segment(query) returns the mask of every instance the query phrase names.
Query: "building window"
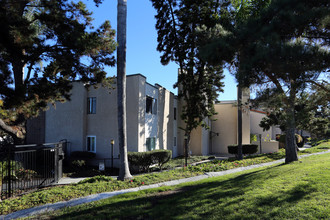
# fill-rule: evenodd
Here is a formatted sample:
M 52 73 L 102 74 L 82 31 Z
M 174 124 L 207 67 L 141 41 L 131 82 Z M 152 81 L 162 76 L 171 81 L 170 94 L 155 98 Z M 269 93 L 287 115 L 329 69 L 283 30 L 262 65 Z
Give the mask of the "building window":
M 147 96 L 146 97 L 146 113 L 153 114 L 155 114 L 156 116 L 157 112 L 157 100 L 151 97 Z
M 174 120 L 178 119 L 177 118 L 177 108 L 174 108 Z
M 96 97 L 88 97 L 87 100 L 87 113 L 90 114 L 96 114 Z
M 148 138 L 147 137 L 146 142 L 147 151 L 150 151 L 155 150 L 156 140 L 156 138 L 154 137 L 150 137 L 152 138 Z
M 96 152 L 96 136 L 87 136 L 87 148 L 86 146 L 87 151 L 92 152 Z

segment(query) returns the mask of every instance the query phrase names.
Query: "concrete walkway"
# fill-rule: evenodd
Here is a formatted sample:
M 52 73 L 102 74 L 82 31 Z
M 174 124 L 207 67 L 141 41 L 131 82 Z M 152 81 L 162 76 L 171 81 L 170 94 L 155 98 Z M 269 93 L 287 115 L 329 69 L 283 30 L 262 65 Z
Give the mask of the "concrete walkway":
M 276 161 L 243 167 L 241 167 L 224 171 L 216 172 L 209 172 L 202 175 L 183 179 L 176 180 L 165 182 L 133 188 L 111 192 L 100 193 L 84 197 L 56 203 L 52 204 L 47 204 L 40 206 L 28 209 L 22 210 L 6 215 L 1 215 L 0 218 L 5 220 L 10 219 L 22 218 L 31 216 L 51 211 L 54 211 L 62 208 L 75 206 L 104 199 L 109 198 L 114 196 L 131 192 L 135 192 L 141 190 L 150 189 L 159 187 L 164 186 L 171 186 L 189 182 L 197 181 L 202 180 L 207 178 L 221 176 L 261 167 L 269 166 L 274 164 L 283 163 L 285 159 L 281 159 Z M 321 154 L 330 153 L 330 150 L 327 151 L 299 156 L 299 158 L 307 157 L 313 155 L 317 155 Z

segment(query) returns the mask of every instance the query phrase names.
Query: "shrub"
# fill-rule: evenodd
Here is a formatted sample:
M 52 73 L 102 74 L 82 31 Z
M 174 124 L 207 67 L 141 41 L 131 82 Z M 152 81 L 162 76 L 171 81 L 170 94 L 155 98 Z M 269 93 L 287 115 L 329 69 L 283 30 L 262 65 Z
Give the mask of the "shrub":
M 71 166 L 74 170 L 75 171 L 81 171 L 86 168 L 86 161 L 84 160 L 80 160 L 76 159 L 78 160 L 72 160 L 71 162 Z
M 301 135 L 297 134 L 295 134 L 296 143 L 297 147 L 303 147 L 304 145 L 304 140 Z M 285 148 L 286 142 L 286 135 L 281 135 L 279 139 L 280 144 L 280 148 Z
M 150 152 L 151 154 L 152 162 L 157 164 L 160 170 L 162 170 L 162 166 L 170 160 L 172 156 L 172 152 L 169 150 L 155 150 Z
M 0 162 L 0 177 L 2 176 L 3 178 L 7 177 L 8 173 L 8 165 L 9 165 L 7 161 L 2 161 L 4 162 Z M 11 160 L 10 162 L 11 170 L 16 170 L 23 169 L 23 167 L 21 163 L 20 162 Z M 14 175 L 13 173 L 12 175 Z
M 300 148 L 304 146 L 304 142 L 305 142 L 302 136 L 298 134 L 295 134 L 296 142 L 297 146 Z
M 72 158 L 83 159 L 88 160 L 86 159 L 91 159 L 95 158 L 96 154 L 92 152 L 84 151 L 75 151 L 71 153 L 70 157 Z
M 149 172 L 150 166 L 154 164 L 158 165 L 159 169 L 162 169 L 163 165 L 170 160 L 172 156 L 172 152 L 169 150 L 152 150 L 154 151 L 142 152 L 128 152 L 128 159 L 130 167 L 130 168 L 134 173 L 134 171 L 139 172 Z
M 150 167 L 153 163 L 152 158 L 150 152 L 128 152 L 128 159 L 130 167 L 130 170 L 138 172 L 148 172 Z
M 255 134 L 250 134 L 250 143 L 258 141 L 257 140 L 257 135 Z
M 16 171 L 16 175 L 18 179 L 23 180 L 31 180 L 31 179 L 36 177 L 37 176 L 37 172 L 33 170 L 25 169 L 20 169 Z
M 100 176 L 96 176 L 89 178 L 88 178 L 79 182 L 78 184 L 90 183 L 101 182 L 110 182 L 114 180 L 112 177 L 105 176 L 103 175 L 98 175 Z
M 96 154 L 92 152 L 84 151 L 75 151 L 70 154 L 69 163 L 72 170 L 76 172 L 81 171 L 83 171 L 87 166 L 88 159 L 89 160 L 95 158 Z
M 245 154 L 252 154 L 257 153 L 258 149 L 258 145 L 252 144 L 243 144 L 242 147 L 242 153 Z M 236 145 L 229 145 L 228 147 L 228 151 L 230 154 L 234 154 L 237 155 L 238 153 L 238 146 Z

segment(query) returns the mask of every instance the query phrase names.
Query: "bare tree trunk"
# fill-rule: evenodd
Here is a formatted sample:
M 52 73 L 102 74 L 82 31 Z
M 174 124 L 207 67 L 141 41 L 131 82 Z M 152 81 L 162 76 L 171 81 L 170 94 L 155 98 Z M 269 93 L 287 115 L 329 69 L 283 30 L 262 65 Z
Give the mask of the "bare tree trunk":
M 118 12 L 117 19 L 117 39 L 118 43 L 117 54 L 117 90 L 118 98 L 117 96 L 118 108 L 118 136 L 119 140 L 120 160 L 120 169 L 118 179 L 123 180 L 131 179 L 132 177 L 129 170 L 127 152 L 127 140 L 126 117 L 126 43 L 127 5 L 127 0 L 118 0 L 118 4 L 117 8 Z
M 237 159 L 241 160 L 243 159 L 242 146 L 242 89 L 240 85 L 238 85 L 238 93 L 237 98 L 238 104 L 237 109 L 238 107 L 238 144 Z
M 190 131 L 186 131 L 184 141 L 185 139 L 184 144 L 184 154 L 185 162 L 184 166 L 187 167 L 188 165 L 189 150 L 190 148 L 189 149 L 190 143 L 190 137 L 191 131 L 189 132 Z
M 290 95 L 288 102 L 286 111 L 287 113 L 287 119 L 286 138 L 286 154 L 285 163 L 289 163 L 298 160 L 297 150 L 296 146 L 295 135 L 295 122 L 294 109 L 295 97 L 295 93 L 293 88 L 291 88 Z

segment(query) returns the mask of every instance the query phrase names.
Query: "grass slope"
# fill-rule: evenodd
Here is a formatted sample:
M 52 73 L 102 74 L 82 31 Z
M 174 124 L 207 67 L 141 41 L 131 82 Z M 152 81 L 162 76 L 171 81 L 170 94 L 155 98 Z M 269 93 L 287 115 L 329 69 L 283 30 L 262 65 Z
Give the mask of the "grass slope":
M 301 159 L 303 160 L 286 165 L 282 164 L 248 171 L 181 185 L 141 191 L 119 196 L 104 200 L 58 211 L 39 216 L 40 219 L 203 219 L 302 219 L 329 219 L 330 213 L 330 154 L 324 154 Z

